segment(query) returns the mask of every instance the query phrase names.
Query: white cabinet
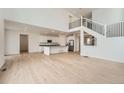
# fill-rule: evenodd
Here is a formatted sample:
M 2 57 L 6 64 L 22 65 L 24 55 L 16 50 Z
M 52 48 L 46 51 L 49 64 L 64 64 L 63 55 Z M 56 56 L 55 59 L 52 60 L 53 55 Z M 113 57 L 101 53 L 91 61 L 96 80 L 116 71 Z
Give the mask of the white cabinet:
M 68 46 L 45 46 L 44 49 L 44 54 L 48 55 L 57 53 L 68 52 Z

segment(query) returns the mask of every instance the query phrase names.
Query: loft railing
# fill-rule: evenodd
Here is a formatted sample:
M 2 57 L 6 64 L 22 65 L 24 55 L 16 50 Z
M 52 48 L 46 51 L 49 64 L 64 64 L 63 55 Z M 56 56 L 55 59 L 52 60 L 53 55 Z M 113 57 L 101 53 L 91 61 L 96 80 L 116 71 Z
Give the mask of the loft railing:
M 80 27 L 81 26 L 81 22 L 83 23 L 82 24 L 83 26 L 88 28 L 100 34 L 104 35 L 105 33 L 104 29 L 104 25 L 100 23 L 98 23 L 92 20 L 85 18 L 83 18 L 82 21 L 81 20 L 81 19 L 75 21 L 69 24 L 69 29 L 76 28 L 76 27 Z
M 80 27 L 81 25 L 98 33 L 103 35 L 107 37 L 120 37 L 124 36 L 124 22 L 121 22 L 112 24 L 108 24 L 108 25 L 97 22 L 86 18 L 82 18 L 82 20 L 80 19 L 69 24 L 69 29 L 76 28 L 76 27 Z
M 124 22 L 118 22 L 120 23 L 116 23 L 107 25 L 107 30 L 106 28 L 107 32 L 106 30 L 106 36 L 109 37 L 120 37 L 124 36 Z

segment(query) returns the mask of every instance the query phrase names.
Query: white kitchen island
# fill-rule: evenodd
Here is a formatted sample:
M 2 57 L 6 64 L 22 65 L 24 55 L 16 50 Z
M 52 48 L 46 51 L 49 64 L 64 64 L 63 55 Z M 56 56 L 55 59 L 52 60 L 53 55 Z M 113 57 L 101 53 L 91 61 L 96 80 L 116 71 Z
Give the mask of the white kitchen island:
M 68 52 L 68 46 L 44 46 L 44 54 L 48 55 L 53 54 L 59 53 Z

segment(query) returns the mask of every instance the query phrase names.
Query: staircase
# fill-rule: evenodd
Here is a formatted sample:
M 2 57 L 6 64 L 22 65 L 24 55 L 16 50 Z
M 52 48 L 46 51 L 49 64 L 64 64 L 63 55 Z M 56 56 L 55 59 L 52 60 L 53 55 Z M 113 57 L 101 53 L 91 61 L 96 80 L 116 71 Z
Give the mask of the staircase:
M 71 32 L 83 29 L 83 30 L 92 35 L 97 34 L 98 36 L 98 34 L 103 36 L 107 38 L 114 37 L 120 37 L 124 36 L 124 22 L 120 22 L 111 24 L 103 24 L 96 21 L 91 20 L 86 18 L 80 17 L 82 18 L 69 24 L 69 28 L 70 30 L 69 31 Z
M 104 59 L 111 60 L 119 62 L 123 62 L 124 64 L 124 22 L 120 22 L 111 24 L 103 24 L 96 21 L 91 20 L 86 18 L 80 17 L 82 18 L 78 20 L 69 24 L 69 32 L 78 31 L 80 30 L 80 41 L 81 39 L 80 44 L 81 42 L 80 47 L 80 55 L 82 56 L 86 56 L 98 58 Z M 85 36 L 84 32 L 85 32 L 95 37 L 96 39 L 96 45 L 92 46 L 88 46 L 84 44 L 84 34 Z

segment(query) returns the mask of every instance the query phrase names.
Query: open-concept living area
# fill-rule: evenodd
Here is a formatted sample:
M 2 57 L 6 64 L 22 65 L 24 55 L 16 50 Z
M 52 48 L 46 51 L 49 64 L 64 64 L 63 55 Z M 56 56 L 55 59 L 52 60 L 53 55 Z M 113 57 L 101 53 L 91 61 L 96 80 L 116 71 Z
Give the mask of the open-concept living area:
M 124 83 L 124 8 L 0 8 L 0 84 L 120 84 Z

